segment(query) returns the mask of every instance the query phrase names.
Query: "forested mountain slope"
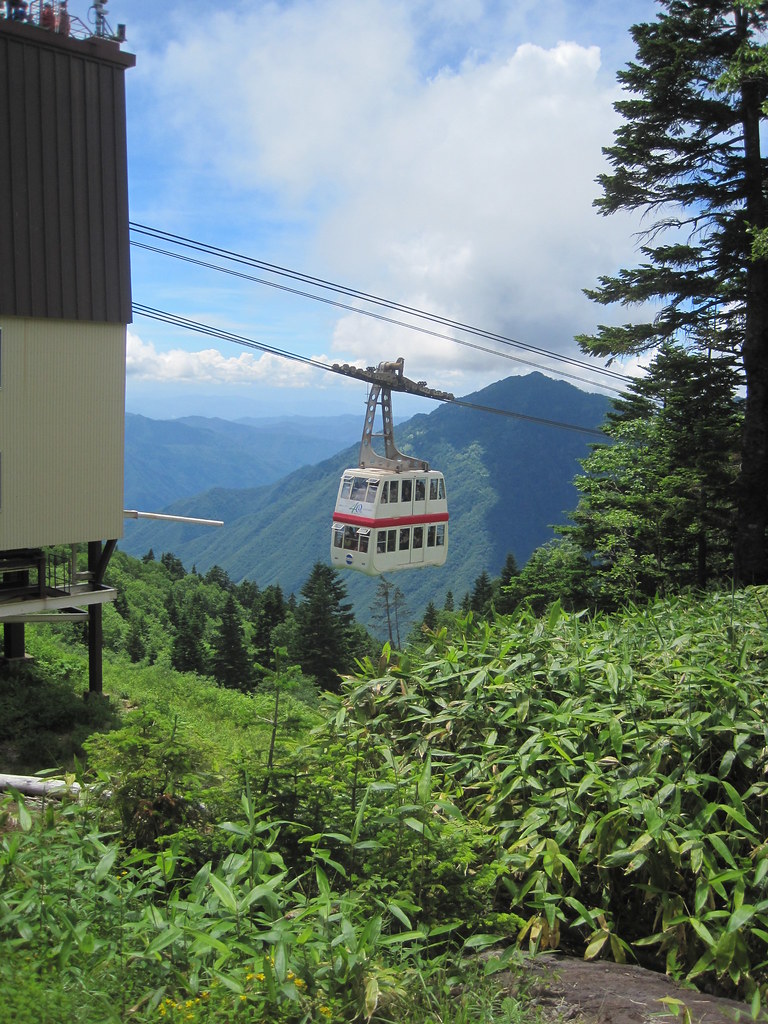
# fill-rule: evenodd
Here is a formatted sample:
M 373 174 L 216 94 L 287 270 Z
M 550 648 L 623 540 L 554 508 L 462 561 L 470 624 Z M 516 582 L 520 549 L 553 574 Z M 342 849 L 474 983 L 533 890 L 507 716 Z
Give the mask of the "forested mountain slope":
M 497 575 L 509 551 L 521 566 L 533 550 L 552 536 L 551 525 L 564 522 L 578 498 L 571 482 L 593 439 L 587 434 L 446 404 L 429 414 L 415 416 L 395 430 L 399 449 L 425 459 L 445 473 L 451 519 L 448 562 L 443 569 L 401 572 L 392 578 L 403 591 L 411 613 L 417 616 L 430 599 L 440 607 L 449 589 L 458 602 L 482 570 Z M 175 503 L 165 511 L 225 520 L 225 526 L 219 529 L 150 523 L 128 523 L 122 548 L 133 555 L 171 551 L 187 565 L 203 572 L 218 563 L 236 582 L 248 576 L 262 586 L 279 582 L 286 595 L 298 591 L 314 562 L 328 559 L 331 515 L 342 470 L 357 463 L 358 451 L 355 445 L 316 465 L 305 467 L 268 486 L 252 489 L 215 489 Z M 595 428 L 602 422 L 609 399 L 535 373 L 508 378 L 467 397 L 467 401 L 532 416 Z M 375 597 L 376 581 L 351 572 L 345 578 L 358 617 L 363 620 Z
M 158 511 L 175 501 L 214 487 L 255 487 L 270 483 L 299 467 L 313 464 L 332 455 L 360 433 L 359 417 L 351 415 L 331 417 L 250 418 L 238 421 L 193 416 L 170 420 L 157 420 L 129 413 L 126 418 L 125 463 L 125 508 Z

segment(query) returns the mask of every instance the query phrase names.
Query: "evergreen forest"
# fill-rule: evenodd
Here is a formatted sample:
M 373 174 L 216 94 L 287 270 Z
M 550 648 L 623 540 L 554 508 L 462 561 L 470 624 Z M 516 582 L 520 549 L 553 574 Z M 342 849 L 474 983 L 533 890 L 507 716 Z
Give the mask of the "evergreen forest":
M 738 999 L 756 1019 L 768 1003 L 768 268 L 768 173 L 758 145 L 768 94 L 768 4 L 659 0 L 656 20 L 631 28 L 638 56 L 622 75 L 621 125 L 606 152 L 611 168 L 601 179 L 600 213 L 643 209 L 650 219 L 638 267 L 607 274 L 590 293 L 597 303 L 653 308 L 649 319 L 602 327 L 579 344 L 606 357 L 647 352 L 648 371 L 615 400 L 574 481 L 577 499 L 554 533 L 519 566 L 509 546 L 499 574 L 483 569 L 456 592 L 444 579 L 416 615 L 406 616 L 397 576 L 380 580 L 366 627 L 352 613 L 345 577 L 318 560 L 294 590 L 231 577 L 215 563 L 200 573 L 171 551 L 115 552 L 106 575 L 118 598 L 104 610 L 104 693 L 87 693 L 87 637 L 80 622 L 27 628 L 28 660 L 0 668 L 0 748 L 6 769 L 60 780 L 42 799 L 9 788 L 0 800 L 0 1024 L 118 1024 L 359 1021 L 407 1024 L 526 1024 L 539 1019 L 522 986 L 514 995 L 496 982 L 525 955 L 557 950 L 581 957 L 642 964 L 701 989 Z

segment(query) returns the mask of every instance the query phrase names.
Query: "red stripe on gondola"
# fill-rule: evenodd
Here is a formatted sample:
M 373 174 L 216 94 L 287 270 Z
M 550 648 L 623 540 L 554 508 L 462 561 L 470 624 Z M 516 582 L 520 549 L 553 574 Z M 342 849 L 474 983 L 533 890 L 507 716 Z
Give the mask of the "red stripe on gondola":
M 372 518 L 343 513 L 334 510 L 333 517 L 333 522 L 361 527 L 380 528 L 448 522 L 449 517 L 447 512 L 387 518 Z

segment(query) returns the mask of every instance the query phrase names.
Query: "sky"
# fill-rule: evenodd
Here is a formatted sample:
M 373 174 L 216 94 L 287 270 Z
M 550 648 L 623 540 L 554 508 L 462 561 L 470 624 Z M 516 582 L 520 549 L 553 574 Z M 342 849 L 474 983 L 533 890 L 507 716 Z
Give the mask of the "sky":
M 618 125 L 616 72 L 635 56 L 629 26 L 656 17 L 652 0 L 253 0 L 108 0 L 107 22 L 126 25 L 124 49 L 137 57 L 126 77 L 130 221 L 379 296 L 548 351 L 582 358 L 573 335 L 628 318 L 627 314 L 590 303 L 581 290 L 637 260 L 637 221 L 622 214 L 602 218 L 592 206 L 606 162 L 602 152 Z M 426 333 L 135 247 L 131 248 L 133 301 L 324 363 L 368 365 L 404 356 L 406 376 L 461 397 L 510 375 L 560 364 L 435 324 Z M 136 315 L 128 333 L 126 409 L 159 419 L 195 414 L 231 417 L 364 412 L 366 384 Z M 433 410 L 433 402 L 395 395 L 395 416 Z M 247 274 L 302 289 L 292 281 L 245 268 Z M 356 301 L 321 292 L 350 306 Z M 630 364 L 611 368 L 636 373 Z

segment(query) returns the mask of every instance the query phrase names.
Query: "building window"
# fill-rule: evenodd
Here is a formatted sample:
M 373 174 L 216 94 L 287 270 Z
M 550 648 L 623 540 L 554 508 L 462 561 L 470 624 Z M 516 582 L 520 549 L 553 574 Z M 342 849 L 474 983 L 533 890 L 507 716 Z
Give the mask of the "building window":
M 368 483 L 367 497 L 366 495 L 366 502 L 371 504 L 375 503 L 377 495 L 378 485 L 378 480 L 373 480 Z
M 354 501 L 364 501 L 366 496 L 368 482 L 366 478 L 362 477 L 355 477 L 351 489 L 351 499 Z
M 343 547 L 344 550 L 353 551 L 367 552 L 370 532 L 370 528 L 360 528 L 348 525 L 343 527 L 343 531 L 337 531 L 334 536 L 334 543 L 336 547 Z

